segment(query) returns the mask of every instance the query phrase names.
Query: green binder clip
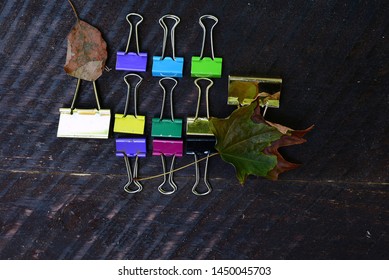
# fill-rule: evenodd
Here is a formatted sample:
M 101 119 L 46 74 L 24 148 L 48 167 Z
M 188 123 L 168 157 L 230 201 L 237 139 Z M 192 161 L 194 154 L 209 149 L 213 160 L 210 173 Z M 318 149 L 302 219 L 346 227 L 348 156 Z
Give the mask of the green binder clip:
M 209 110 L 209 90 L 212 86 L 214 82 L 210 79 L 206 78 L 197 78 L 194 82 L 196 86 L 198 89 L 198 100 L 197 104 L 196 115 L 193 117 L 188 117 L 187 120 L 187 125 L 186 134 L 189 135 L 194 135 L 213 136 L 213 134 L 210 129 L 209 126 L 209 117 L 210 119 Z M 204 80 L 209 82 L 208 86 L 206 88 L 206 112 L 207 116 L 205 117 L 198 117 L 201 100 L 201 88 L 198 83 L 198 82 L 202 80 Z
M 127 85 L 127 94 L 125 107 L 124 114 L 115 114 L 114 132 L 120 133 L 139 134 L 143 134 L 145 125 L 145 116 L 141 116 L 137 114 L 137 90 L 143 79 L 142 77 L 137 74 L 131 73 L 124 76 L 124 80 Z M 138 81 L 134 88 L 134 115 L 127 115 L 128 110 L 128 106 L 130 97 L 131 87 L 130 83 L 127 81 L 127 77 L 137 77 Z
M 72 103 L 70 108 L 59 108 L 60 114 L 57 135 L 57 137 L 84 138 L 90 138 L 107 139 L 109 134 L 110 120 L 111 115 L 109 109 L 101 109 L 98 97 L 95 81 L 93 81 L 93 87 L 97 105 L 97 109 L 77 109 L 75 106 L 81 81 L 79 77 L 77 84 Z
M 222 58 L 214 56 L 213 39 L 213 30 L 217 23 L 218 23 L 218 19 L 214 16 L 210 15 L 204 15 L 200 17 L 199 22 L 203 30 L 203 38 L 201 52 L 200 56 L 192 56 L 191 73 L 191 77 L 203 77 L 216 78 L 220 78 L 222 73 Z M 206 36 L 206 28 L 202 21 L 204 19 L 210 19 L 214 21 L 214 23 L 210 29 L 210 37 L 211 53 L 212 57 L 204 57 L 204 51 Z
M 159 118 L 152 118 L 152 130 L 151 132 L 153 137 L 181 138 L 182 134 L 182 119 L 175 119 L 173 109 L 173 92 L 178 83 L 176 79 L 168 77 L 160 79 L 159 84 L 163 90 L 163 98 L 160 116 Z M 171 115 L 170 119 L 163 119 L 163 113 L 165 105 L 166 95 L 166 90 L 162 82 L 165 80 L 170 80 L 174 81 L 174 84 L 170 91 L 170 109 Z

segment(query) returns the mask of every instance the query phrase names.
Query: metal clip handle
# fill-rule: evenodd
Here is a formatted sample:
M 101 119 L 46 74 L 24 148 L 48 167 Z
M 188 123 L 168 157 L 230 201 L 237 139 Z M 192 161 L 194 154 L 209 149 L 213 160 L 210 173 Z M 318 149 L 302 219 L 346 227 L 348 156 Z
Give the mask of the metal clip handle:
M 143 187 L 139 181 L 133 178 L 137 178 L 138 168 L 138 156 L 136 156 L 134 165 L 134 169 L 133 171 L 134 175 L 132 175 L 130 163 L 127 154 L 124 152 L 122 152 L 124 156 L 124 159 L 126 167 L 127 173 L 128 181 L 124 186 L 123 188 L 125 192 L 132 194 L 135 193 L 142 191 Z M 128 189 L 133 182 L 137 187 L 138 188 L 134 190 Z
M 164 20 L 167 19 L 171 19 L 175 21 L 175 22 L 171 29 L 170 33 L 170 37 L 172 48 L 172 59 L 175 60 L 175 29 L 179 23 L 180 22 L 180 18 L 178 16 L 169 14 L 160 18 L 159 21 L 160 26 L 163 28 L 164 33 L 162 51 L 161 60 L 165 58 L 165 51 L 167 42 L 168 32 L 168 27 L 165 22 Z
M 77 99 L 78 95 L 79 88 L 81 83 L 81 79 L 79 77 L 77 83 L 77 84 L 74 95 L 71 106 L 71 113 L 72 115 L 74 108 L 75 110 L 75 103 Z M 92 81 L 94 90 L 95 97 L 97 105 L 98 112 L 101 109 L 98 97 L 96 85 L 95 81 Z
M 130 30 L 128 38 L 127 45 L 125 50 L 125 54 L 127 54 L 129 49 L 132 33 L 133 26 L 130 20 L 131 15 L 132 16 L 135 16 L 139 18 L 135 25 L 135 37 L 136 45 L 137 55 L 139 55 L 139 50 L 138 31 L 138 25 L 143 21 L 143 17 L 140 15 L 136 13 L 131 13 L 126 16 L 126 19 L 130 26 Z
M 171 118 L 172 122 L 174 122 L 174 118 L 173 103 L 173 92 L 175 87 L 177 86 L 178 82 L 176 79 L 170 77 L 167 77 L 160 79 L 159 82 L 160 87 L 163 89 L 163 98 L 161 110 L 160 117 L 160 122 L 163 118 L 163 113 L 165 104 L 166 96 L 166 88 L 164 87 L 162 82 L 165 80 L 170 80 L 174 81 L 174 85 L 172 87 L 170 91 L 170 102 Z
M 161 155 L 161 159 L 163 170 L 164 178 L 163 182 L 159 185 L 158 190 L 161 194 L 168 195 L 173 194 L 178 188 L 175 182 L 174 183 L 173 173 L 175 158 L 176 156 L 174 155 L 172 159 L 170 170 L 168 178 L 168 182 L 172 189 L 171 191 L 167 191 L 163 189 L 163 186 L 166 182 L 166 170 L 165 157 L 162 153 Z
M 207 172 L 208 174 L 208 165 L 209 157 L 210 153 L 207 154 L 205 169 L 204 174 L 204 182 L 207 189 L 205 192 L 199 192 L 197 189 L 200 179 L 199 164 L 198 162 L 196 153 L 194 153 L 195 167 L 196 172 L 195 183 L 192 188 L 192 193 L 198 196 L 204 196 L 208 194 L 212 191 L 212 188 L 209 182 L 208 181 Z
M 210 117 L 209 110 L 209 90 L 213 85 L 214 84 L 212 80 L 208 78 L 197 78 L 194 82 L 196 86 L 198 89 L 198 99 L 196 112 L 195 117 L 195 121 L 198 117 L 199 109 L 200 109 L 201 97 L 201 88 L 199 84 L 198 85 L 199 81 L 204 80 L 209 82 L 208 86 L 206 88 L 206 107 L 207 119 L 211 118 Z
M 212 59 L 213 61 L 215 57 L 214 55 L 213 38 L 213 30 L 216 25 L 218 22 L 218 18 L 212 15 L 204 15 L 199 18 L 199 23 L 203 30 L 203 39 L 200 57 L 201 60 L 203 57 L 204 50 L 206 37 L 206 28 L 202 21 L 204 20 L 202 19 L 210 19 L 214 21 L 214 24 L 211 26 L 210 31 L 210 39 Z
M 127 116 L 128 107 L 130 96 L 131 88 L 131 84 L 127 81 L 127 77 L 133 76 L 138 78 L 139 80 L 136 84 L 134 88 L 134 115 L 136 119 L 137 117 L 137 90 L 143 79 L 142 77 L 137 74 L 132 73 L 125 75 L 123 79 L 125 80 L 124 81 L 127 85 L 127 93 L 125 106 L 124 113 L 124 117 Z

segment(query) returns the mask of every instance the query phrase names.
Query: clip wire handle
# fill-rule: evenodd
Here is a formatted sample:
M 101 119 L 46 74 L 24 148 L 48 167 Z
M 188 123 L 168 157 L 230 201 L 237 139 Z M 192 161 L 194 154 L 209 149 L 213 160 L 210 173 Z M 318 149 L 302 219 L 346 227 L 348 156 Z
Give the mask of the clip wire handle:
M 137 178 L 138 168 L 138 156 L 135 157 L 134 169 L 133 171 L 134 175 L 132 175 L 130 163 L 126 153 L 125 152 L 121 152 L 123 153 L 127 173 L 128 181 L 124 186 L 123 188 L 125 192 L 132 194 L 135 193 L 142 191 L 143 187 L 141 183 L 137 180 L 134 178 Z M 129 188 L 132 183 L 134 183 L 137 187 L 137 189 L 133 190 L 132 190 Z
M 78 79 L 74 95 L 71 106 L 71 113 L 73 113 L 73 111 L 75 108 L 75 103 L 77 99 L 80 85 L 81 84 L 81 80 L 79 77 Z M 93 83 L 94 92 L 97 106 L 97 110 L 100 111 L 101 109 L 98 97 L 98 95 L 95 81 L 91 82 Z
M 134 115 L 136 119 L 137 117 L 137 91 L 139 86 L 142 82 L 143 78 L 137 74 L 131 73 L 126 75 L 125 75 L 123 79 L 124 81 L 127 85 L 127 91 L 125 107 L 124 112 L 124 117 L 127 116 L 128 107 L 130 96 L 131 89 L 131 85 L 128 81 L 127 78 L 130 77 L 136 77 L 139 79 L 134 88 Z
M 206 111 L 208 121 L 210 117 L 209 110 L 209 91 L 210 89 L 213 85 L 214 84 L 212 80 L 208 78 L 198 78 L 196 79 L 195 79 L 194 83 L 198 89 L 198 100 L 197 105 L 196 114 L 194 118 L 195 120 L 199 117 L 198 116 L 201 100 L 201 95 L 202 91 L 200 86 L 198 83 L 203 80 L 209 82 L 208 86 L 206 88 Z
M 139 49 L 138 30 L 138 25 L 143 21 L 143 17 L 139 14 L 135 13 L 131 13 L 126 16 L 126 19 L 130 26 L 130 30 L 126 47 L 125 52 L 125 54 L 127 54 L 129 49 L 132 33 L 133 26 L 130 20 L 131 15 L 132 16 L 135 16 L 139 18 L 139 19 L 135 25 L 135 34 L 136 48 L 136 52 L 138 56 L 140 54 Z
M 200 56 L 192 56 L 191 77 L 205 77 L 220 78 L 222 71 L 222 58 L 218 57 L 215 57 L 214 53 L 213 36 L 213 30 L 218 22 L 218 18 L 212 15 L 204 15 L 199 18 L 199 23 L 203 30 L 203 37 L 201 51 Z M 207 30 L 203 22 L 204 19 L 210 19 L 214 21 L 213 25 L 210 28 L 210 37 L 211 57 L 204 57 L 204 53 Z
M 206 187 L 206 191 L 204 192 L 200 192 L 198 189 L 199 184 L 200 180 L 200 175 L 198 159 L 196 153 L 194 153 L 195 169 L 195 182 L 192 188 L 192 193 L 196 195 L 197 196 L 204 196 L 209 194 L 212 190 L 212 188 L 208 180 L 208 174 L 207 176 L 208 170 L 208 164 L 210 152 L 209 154 L 209 151 L 206 157 L 206 160 L 204 174 L 204 182 Z
M 162 121 L 163 117 L 163 113 L 165 104 L 166 96 L 166 89 L 162 82 L 165 80 L 170 80 L 174 81 L 174 84 L 170 90 L 170 107 L 171 117 L 171 121 L 174 122 L 175 118 L 174 120 L 173 102 L 173 94 L 174 90 L 178 83 L 176 79 L 170 77 L 166 77 L 159 80 L 159 84 L 160 86 L 163 90 L 163 98 L 160 116 L 160 121 Z
M 162 52 L 161 56 L 153 56 L 153 60 L 152 73 L 153 76 L 159 76 L 164 77 L 168 76 L 173 77 L 183 77 L 183 73 L 184 57 L 176 57 L 175 52 L 175 29 L 180 22 L 180 18 L 175 15 L 167 14 L 159 19 L 159 23 L 163 30 L 164 34 L 162 46 Z M 166 51 L 167 40 L 169 33 L 169 29 L 164 19 L 173 19 L 174 23 L 170 31 L 170 38 L 172 50 L 172 57 L 167 57 L 165 53 Z
M 116 69 L 117 70 L 144 72 L 146 71 L 147 63 L 147 53 L 141 53 L 139 50 L 138 29 L 138 25 L 143 21 L 143 17 L 136 13 L 131 13 L 126 16 L 126 19 L 130 26 L 130 29 L 128 38 L 126 48 L 124 52 L 120 51 L 117 52 Z M 129 52 L 129 49 L 132 35 L 133 25 L 130 20 L 131 15 L 139 18 L 135 25 L 135 34 L 136 48 L 136 52 Z
M 213 39 L 213 30 L 215 26 L 216 26 L 218 22 L 218 18 L 212 15 L 204 15 L 199 18 L 199 23 L 203 30 L 203 37 L 202 46 L 201 50 L 200 59 L 203 59 L 204 47 L 205 49 L 206 33 L 207 31 L 205 26 L 203 22 L 203 19 L 210 19 L 214 21 L 214 23 L 211 27 L 210 32 L 210 36 L 211 54 L 212 55 L 211 57 L 213 61 L 215 58 L 214 54 Z
M 174 181 L 174 176 L 172 171 L 174 170 L 175 155 L 173 155 L 173 156 L 170 169 L 168 178 L 168 182 L 172 189 L 171 191 L 166 191 L 163 187 L 166 182 L 166 167 L 165 158 L 164 154 L 161 154 L 161 159 L 163 170 L 163 182 L 159 185 L 158 190 L 161 194 L 168 195 L 170 195 L 177 191 L 178 188 L 175 182 Z
M 165 53 L 167 41 L 168 33 L 168 28 L 164 20 L 167 19 L 171 19 L 175 21 L 175 22 L 171 29 L 170 33 L 170 37 L 172 49 L 172 59 L 176 61 L 175 52 L 175 29 L 179 23 L 180 22 L 180 18 L 179 17 L 175 15 L 167 14 L 159 19 L 159 23 L 162 28 L 163 28 L 164 34 L 163 41 L 162 52 L 160 60 L 163 60 L 165 57 Z

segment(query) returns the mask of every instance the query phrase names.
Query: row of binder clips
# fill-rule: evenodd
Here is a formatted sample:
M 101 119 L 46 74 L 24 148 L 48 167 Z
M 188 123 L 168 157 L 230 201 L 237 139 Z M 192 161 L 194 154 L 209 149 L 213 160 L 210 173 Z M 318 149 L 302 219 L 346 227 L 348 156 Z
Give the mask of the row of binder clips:
M 162 55 L 153 57 L 152 75 L 162 77 L 159 82 L 163 95 L 161 110 L 159 117 L 152 118 L 151 134 L 152 138 L 152 155 L 161 157 L 163 180 L 158 187 L 159 192 L 166 195 L 173 194 L 177 189 L 177 185 L 174 180 L 174 166 L 176 157 L 181 157 L 185 154 L 193 155 L 195 167 L 195 182 L 192 188 L 193 195 L 202 196 L 209 194 L 212 190 L 207 174 L 209 157 L 214 152 L 215 138 L 209 127 L 209 92 L 213 84 L 212 78 L 221 78 L 222 59 L 214 56 L 212 35 L 213 29 L 218 21 L 216 17 L 209 15 L 200 16 L 199 22 L 204 31 L 201 54 L 192 58 L 192 76 L 196 77 L 194 84 L 198 90 L 197 106 L 195 115 L 186 119 L 186 138 L 185 145 L 182 137 L 183 127 L 183 120 L 174 117 L 173 102 L 173 94 L 178 82 L 174 77 L 182 77 L 183 57 L 175 57 L 174 50 L 174 31 L 180 19 L 173 15 L 167 15 L 158 20 L 164 31 Z M 128 180 L 124 187 L 125 192 L 130 193 L 142 192 L 143 186 L 138 176 L 139 158 L 147 157 L 147 145 L 144 133 L 145 129 L 146 117 L 137 113 L 137 98 L 139 87 L 143 79 L 139 74 L 129 73 L 123 77 L 127 87 L 126 101 L 123 113 L 115 113 L 113 133 L 132 135 L 124 138 L 116 138 L 116 156 L 124 158 Z M 81 80 L 79 78 L 70 108 L 60 108 L 60 116 L 57 137 L 84 138 L 99 138 L 108 139 L 111 117 L 110 109 L 101 109 L 99 101 L 95 81 L 93 87 L 97 105 L 95 109 L 77 109 L 75 105 L 77 100 Z M 228 99 L 227 104 L 243 106 L 251 103 L 255 98 L 260 97 L 261 106 L 265 106 L 265 112 L 268 107 L 278 108 L 282 79 L 229 76 Z M 116 69 L 131 72 L 146 72 L 147 60 L 147 54 L 139 51 L 138 26 L 144 19 L 139 15 L 131 12 L 126 18 L 130 25 L 130 30 L 126 50 L 122 52 L 117 52 L 117 58 Z M 212 57 L 203 57 L 206 33 L 206 29 L 203 23 L 203 19 L 210 19 L 215 22 L 210 28 Z M 171 19 L 175 21 L 170 33 L 173 54 L 172 58 L 165 56 L 165 50 L 168 33 L 168 29 L 164 19 Z M 139 18 L 135 26 L 136 52 L 128 52 L 133 29 L 130 19 L 133 15 Z M 206 155 L 205 161 L 204 180 L 205 187 L 200 187 L 200 175 L 198 159 L 200 155 Z M 206 116 L 200 117 L 199 113 L 202 96 L 205 92 Z M 167 98 L 170 102 L 170 118 L 164 117 L 164 110 Z M 168 172 L 166 166 L 166 157 L 172 157 L 170 168 Z M 133 96 L 133 114 L 129 113 L 129 107 L 131 96 Z M 135 158 L 132 169 L 129 158 Z M 167 181 L 169 186 L 165 187 Z
M 146 137 L 144 135 L 146 116 L 137 114 L 137 101 L 138 89 L 143 79 L 139 74 L 131 73 L 124 76 L 124 81 L 127 85 L 127 92 L 124 112 L 115 114 L 113 132 L 134 135 L 134 137 L 116 138 L 116 156 L 124 158 L 128 177 L 128 181 L 123 189 L 128 193 L 140 192 L 143 188 L 141 182 L 137 180 L 138 172 L 138 160 L 142 157 L 146 157 L 147 153 Z M 182 138 L 183 120 L 174 116 L 173 103 L 173 94 L 178 82 L 175 78 L 165 77 L 158 80 L 163 94 L 160 116 L 152 119 L 151 135 L 153 139 L 152 146 L 153 146 L 152 155 L 161 157 L 164 179 L 158 189 L 162 194 L 172 194 L 178 189 L 173 177 L 174 162 L 176 157 L 182 157 L 184 153 L 184 142 Z M 209 108 L 209 91 L 213 84 L 212 80 L 208 78 L 198 78 L 193 82 L 198 89 L 198 98 L 195 116 L 186 118 L 186 154 L 194 156 L 196 175 L 196 181 L 191 191 L 196 195 L 205 195 L 211 192 L 211 187 L 207 178 L 208 161 L 210 153 L 214 151 L 215 139 L 209 128 L 208 122 L 210 117 Z M 75 109 L 80 83 L 79 78 L 73 100 L 70 108 L 60 108 L 60 116 L 57 137 L 82 138 L 97 138 L 108 139 L 111 114 L 109 109 L 101 109 L 95 84 L 93 82 L 97 109 Z M 202 192 L 197 189 L 199 182 L 199 166 L 197 161 L 200 154 L 207 154 L 204 176 L 206 191 Z M 208 83 L 205 90 L 206 102 L 206 117 L 199 117 L 202 92 L 200 82 Z M 169 172 L 168 181 L 171 189 L 166 191 L 163 187 L 166 182 L 166 156 L 173 156 Z M 168 98 L 170 102 L 170 118 L 164 117 L 164 110 L 168 91 Z M 133 96 L 133 114 L 129 113 L 129 107 L 131 95 Z M 135 158 L 133 170 L 131 170 L 129 157 Z M 169 92 L 167 88 L 169 80 L 171 85 Z
M 180 21 L 179 16 L 169 14 L 159 18 L 159 23 L 163 30 L 162 54 L 159 56 L 153 56 L 152 65 L 152 75 L 159 77 L 183 77 L 184 58 L 175 56 L 175 30 Z M 222 73 L 222 58 L 215 57 L 213 45 L 213 30 L 219 20 L 213 15 L 204 15 L 199 18 L 199 23 L 203 30 L 203 38 L 200 56 L 193 56 L 191 62 L 191 77 L 199 77 L 220 78 Z M 130 13 L 125 17 L 130 26 L 130 29 L 127 44 L 125 51 L 117 51 L 116 70 L 136 72 L 145 72 L 147 67 L 148 53 L 139 51 L 138 26 L 143 20 L 142 16 L 136 13 Z M 213 24 L 210 28 L 210 39 L 211 57 L 204 57 L 204 52 L 207 30 L 203 21 L 206 19 L 212 20 Z M 169 32 L 169 28 L 165 21 L 169 19 L 174 22 L 170 30 L 170 36 L 172 55 L 171 58 L 165 54 Z M 129 51 L 133 28 L 135 31 L 135 36 L 136 52 Z M 137 19 L 134 29 L 131 21 L 131 16 Z

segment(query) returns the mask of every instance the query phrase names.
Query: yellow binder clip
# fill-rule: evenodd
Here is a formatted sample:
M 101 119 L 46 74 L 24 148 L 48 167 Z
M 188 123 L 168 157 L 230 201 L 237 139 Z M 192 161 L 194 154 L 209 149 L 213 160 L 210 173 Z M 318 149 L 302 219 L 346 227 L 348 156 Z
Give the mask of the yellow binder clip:
M 75 105 L 81 81 L 79 78 L 77 84 L 72 103 L 70 108 L 59 108 L 60 114 L 57 137 L 86 138 L 100 138 L 107 139 L 109 134 L 110 118 L 110 109 L 101 109 L 98 97 L 95 81 L 93 81 L 93 86 L 97 105 L 97 109 L 76 109 Z
M 114 132 L 120 133 L 139 134 L 143 134 L 145 125 L 145 116 L 141 116 L 137 114 L 137 90 L 143 79 L 142 77 L 137 74 L 130 73 L 124 76 L 124 80 L 127 85 L 127 94 L 125 107 L 124 114 L 115 114 Z M 137 77 L 138 81 L 135 85 L 133 92 L 134 92 L 134 115 L 127 115 L 128 110 L 129 98 L 130 100 L 131 84 L 127 81 L 127 77 Z

